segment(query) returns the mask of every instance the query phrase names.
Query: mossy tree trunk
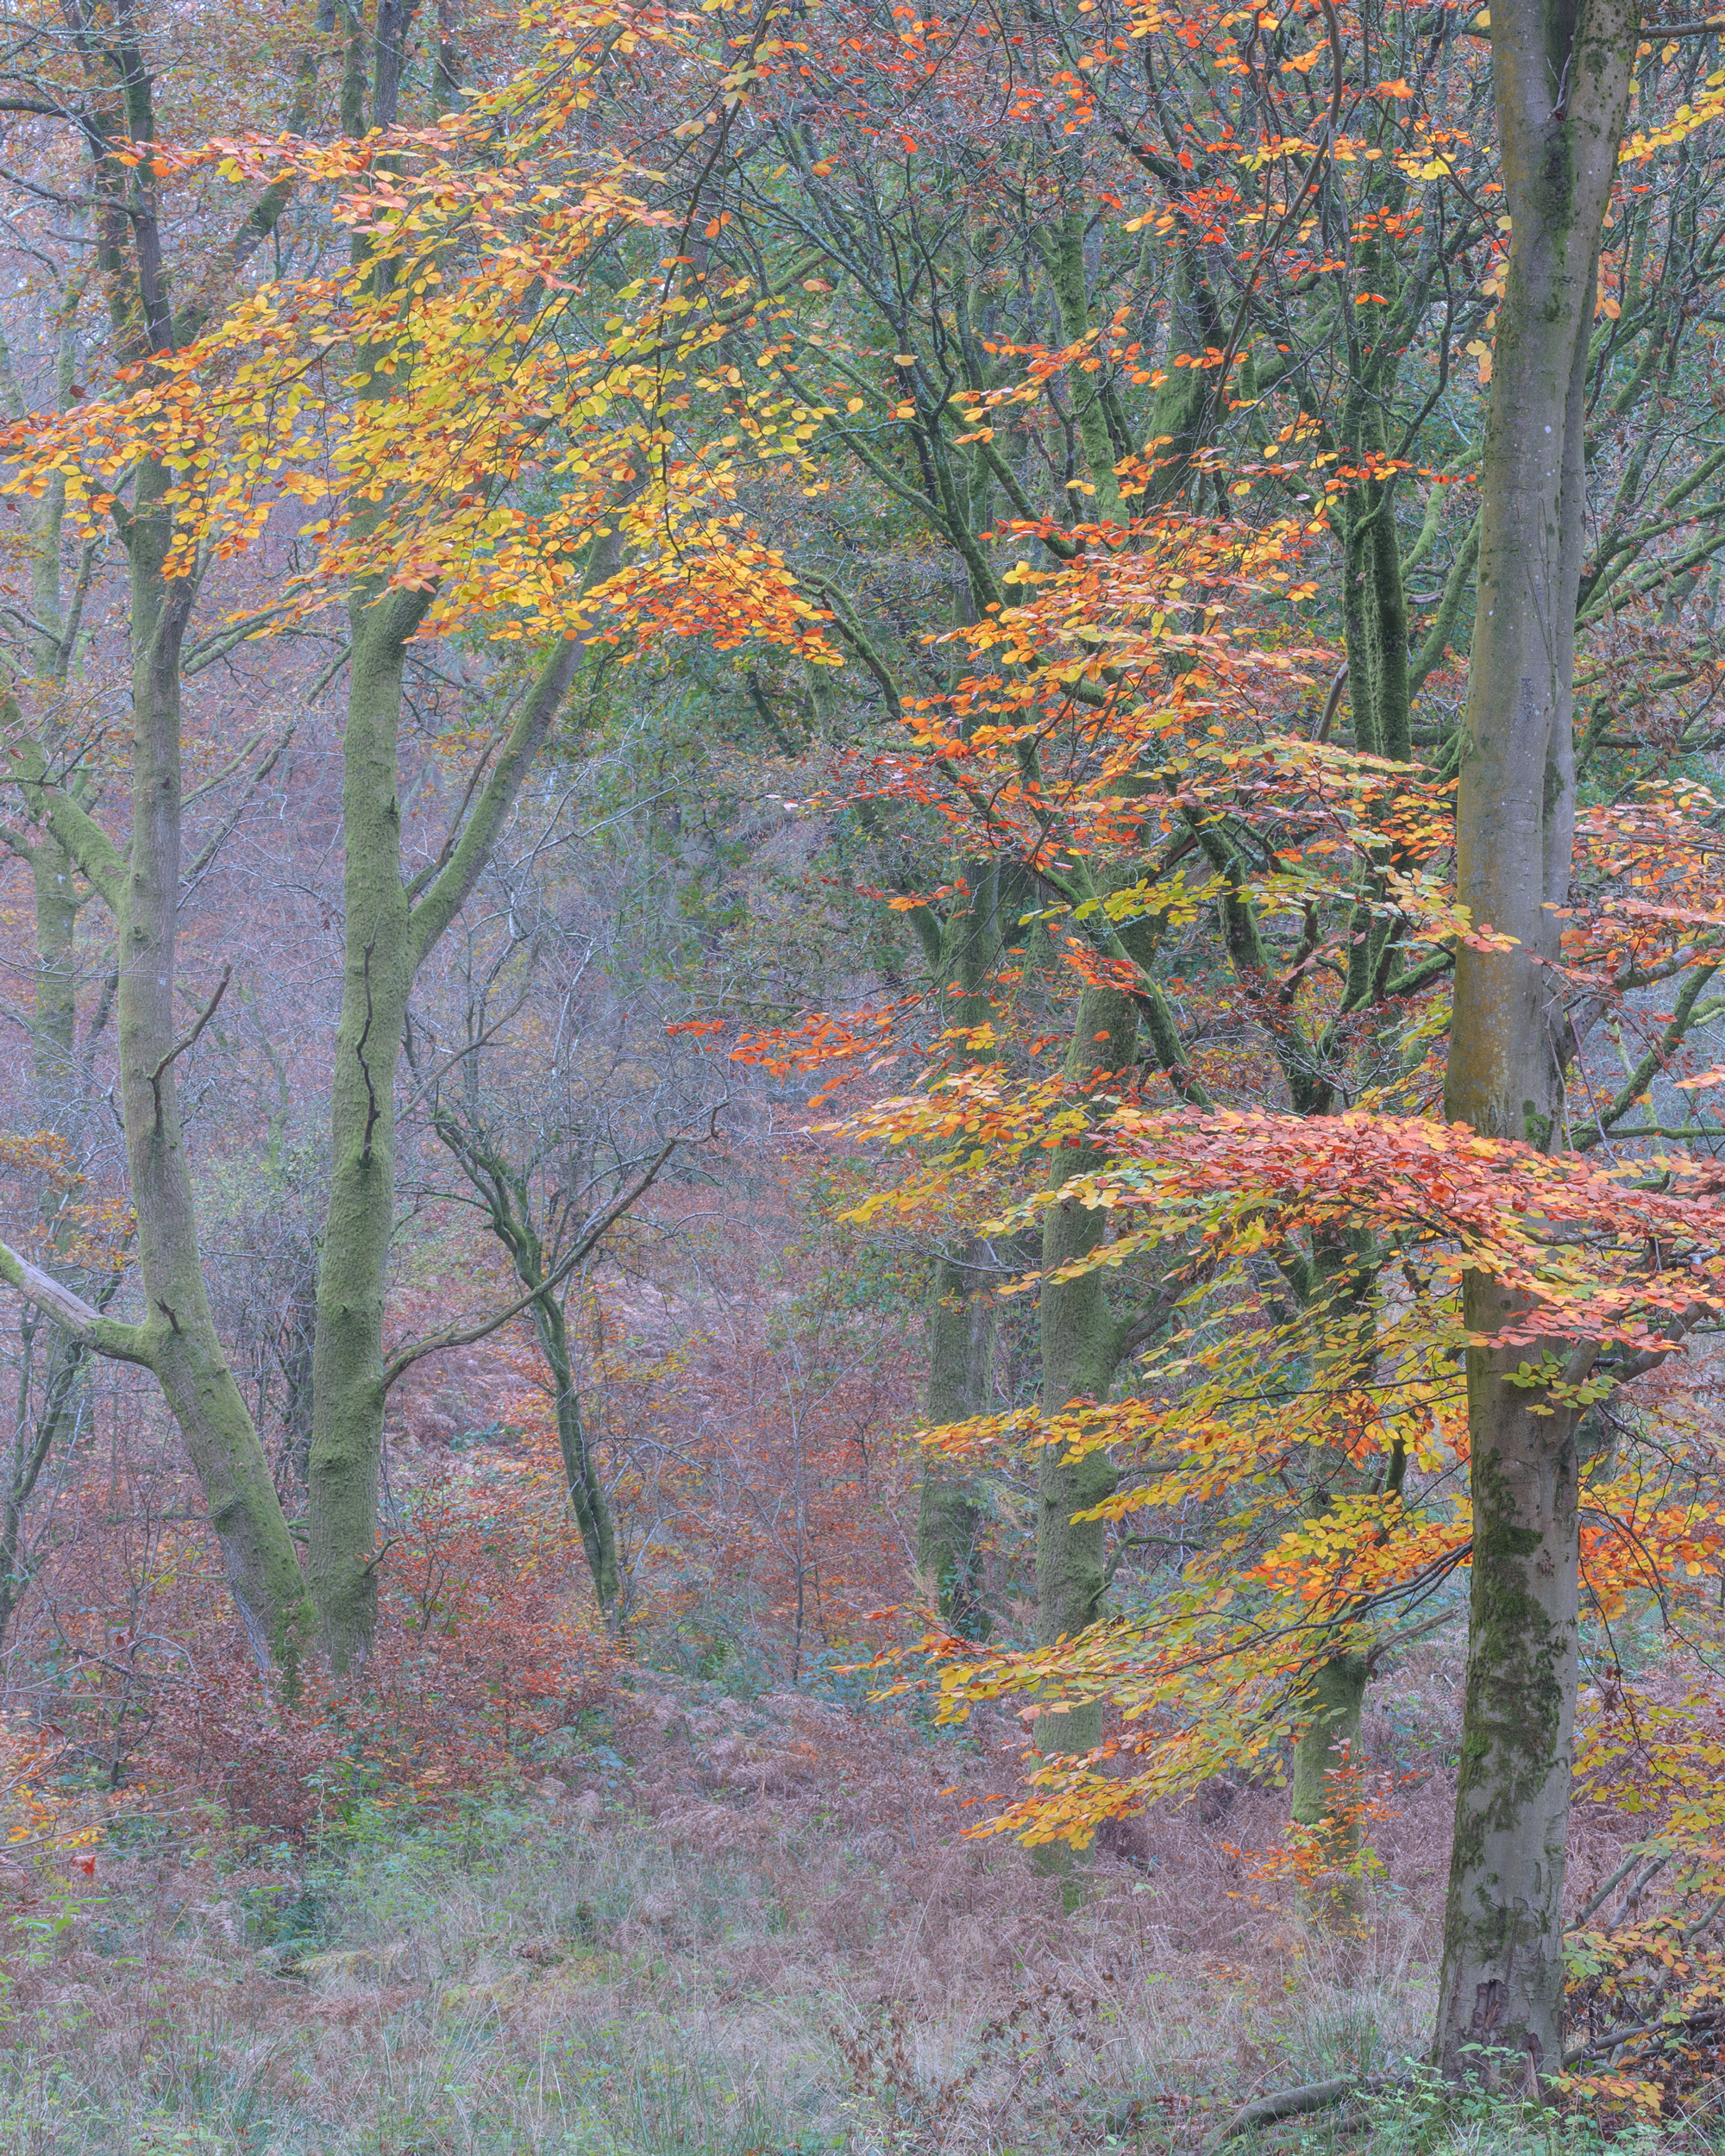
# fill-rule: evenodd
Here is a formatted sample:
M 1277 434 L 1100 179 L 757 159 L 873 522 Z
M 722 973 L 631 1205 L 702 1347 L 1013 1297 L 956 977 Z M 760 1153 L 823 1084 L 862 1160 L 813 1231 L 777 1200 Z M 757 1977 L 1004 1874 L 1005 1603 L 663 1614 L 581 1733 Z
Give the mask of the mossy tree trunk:
M 1075 1400 L 1105 1398 L 1119 1366 L 1126 1329 L 1108 1307 L 1105 1269 L 1091 1269 L 1064 1282 L 1048 1277 L 1055 1269 L 1097 1249 L 1107 1230 L 1107 1213 L 1070 1200 L 1051 1205 L 1044 1217 L 1039 1319 L 1043 1412 L 1049 1416 L 1064 1412 Z M 1077 1636 L 1101 1616 L 1107 1579 L 1107 1523 L 1076 1518 L 1112 1495 L 1119 1478 L 1105 1451 L 1069 1459 L 1055 1446 L 1038 1452 L 1036 1553 L 1038 1639 L 1044 1645 Z M 1067 1075 L 1080 1081 L 1125 1071 L 1132 1062 L 1138 1017 L 1131 998 L 1112 988 L 1087 987 L 1081 995 Z M 1047 1750 L 1064 1752 L 1088 1751 L 1101 1738 L 1101 1707 L 1089 1702 L 1046 1721 Z M 1057 1154 L 1052 1179 L 1059 1184 L 1101 1166 L 1100 1150 L 1082 1144 Z
M 1068 1200 L 1051 1204 L 1044 1215 L 1038 1310 L 1044 1414 L 1065 1413 L 1075 1401 L 1106 1398 L 1125 1349 L 1126 1328 L 1109 1307 L 1104 1269 L 1091 1269 L 1063 1282 L 1050 1277 L 1055 1269 L 1097 1249 L 1107 1232 L 1107 1212 Z M 1076 1517 L 1111 1496 L 1118 1484 L 1117 1470 L 1105 1450 L 1071 1458 L 1057 1447 L 1044 1445 L 1038 1453 L 1038 1501 L 1035 1551 L 1038 1640 L 1044 1646 L 1076 1638 L 1102 1617 L 1108 1576 L 1107 1523 Z M 1066 1075 L 1080 1083 L 1107 1080 L 1131 1066 L 1138 1030 L 1138 1010 L 1130 997 L 1113 988 L 1086 987 L 1081 993 Z M 1038 1721 L 1038 1745 L 1044 1753 L 1078 1755 L 1092 1750 L 1101 1739 L 1102 1702 L 1085 1700 Z M 1039 1846 L 1032 1855 L 1036 1869 L 1063 1877 L 1063 1900 L 1070 1911 L 1082 1893 L 1072 1846 L 1063 1841 Z M 1084 1144 L 1057 1153 L 1051 1179 L 1057 1186 L 1101 1165 L 1101 1149 Z
M 1596 254 L 1630 89 L 1639 12 L 1621 0 L 1493 0 L 1491 33 L 1494 89 L 1512 240 L 1497 333 L 1482 474 L 1478 588 L 1458 801 L 1458 893 L 1473 916 L 1516 939 L 1509 950 L 1459 951 L 1446 1097 L 1447 1113 L 1483 1133 L 1551 1147 L 1561 1140 L 1567 1043 L 1563 1012 L 1550 967 L 1569 878 L 1574 813 L 1571 648 L 1583 540 L 1584 374 L 1595 308 Z M 1474 1524 L 1468 1671 L 1434 2055 L 1448 2075 L 1510 2072 L 1530 2087 L 1560 2059 L 1564 1877 L 1577 1663 L 1577 1454 L 1573 1416 L 1510 1378 L 1531 1351 L 1471 1348 L 1466 1358 Z M 1489 1334 L 1512 1312 L 1494 1282 L 1470 1275 L 1464 1292 L 1468 1331 Z
M 970 1235 L 935 1253 L 928 1302 L 929 1372 L 925 1401 L 925 1425 L 935 1428 L 986 1414 L 994 1404 L 994 1368 L 997 1331 L 996 1271 L 985 1240 Z M 991 988 L 1014 921 L 1016 884 L 1007 864 L 988 856 L 964 860 L 958 874 L 969 900 L 950 905 L 932 942 L 943 1029 L 951 1037 L 950 1066 L 972 1068 L 992 1060 L 992 1051 L 979 1034 L 997 1015 Z M 981 1544 L 986 1514 L 978 1479 L 936 1451 L 925 1451 L 918 1520 L 918 1571 L 933 1590 L 943 1619 L 961 1638 L 982 1639 L 990 1629 L 982 1595 Z
M 235 1603 L 256 1653 L 292 1671 L 304 1648 L 306 1604 L 302 1573 L 260 1442 L 216 1333 L 202 1267 L 189 1169 L 179 1119 L 176 1061 L 185 1049 L 174 1009 L 181 837 L 180 649 L 194 592 L 190 579 L 170 583 L 162 572 L 172 531 L 164 500 L 172 476 L 161 467 L 141 465 L 123 532 L 129 557 L 133 649 L 132 834 L 120 895 L 118 1017 L 120 1082 L 151 1363 L 188 1444 L 223 1552 Z
M 512 1163 L 476 1117 L 461 1117 L 440 1108 L 434 1116 L 434 1128 L 473 1186 L 493 1233 L 508 1252 L 518 1279 L 533 1297 L 528 1306 L 551 1379 L 559 1442 L 569 1495 L 603 1623 L 615 1637 L 624 1623 L 623 1588 L 614 1520 L 599 1457 L 581 1406 L 567 1319 L 568 1282 L 558 1282 L 558 1256 L 549 1253 L 535 1214 L 531 1170 Z
M 367 1658 L 375 1629 L 378 1501 L 384 1425 L 383 1313 L 387 1260 L 394 1227 L 395 1086 L 407 1008 L 417 971 L 472 892 L 586 647 L 580 638 L 560 642 L 543 663 L 486 784 L 442 865 L 430 877 L 404 881 L 398 778 L 398 735 L 405 646 L 430 598 L 372 588 L 354 599 L 352 673 L 344 751 L 344 973 L 331 1087 L 332 1166 L 318 1278 L 309 1462 L 309 1575 L 323 1650 L 336 1672 L 357 1671 Z M 588 585 L 614 561 L 611 542 L 596 542 Z
M 375 1633 L 378 1483 L 381 1461 L 383 1315 L 387 1257 L 395 1223 L 395 1072 L 416 967 L 411 903 L 403 875 L 398 753 L 405 646 L 429 605 L 429 594 L 366 587 L 352 600 L 350 676 L 343 746 L 344 943 L 342 990 L 331 1072 L 331 1167 L 319 1265 L 312 1363 L 312 1417 L 308 1453 L 308 1578 L 317 1610 L 320 1645 L 338 1671 L 363 1663 Z
M 181 851 L 180 652 L 195 590 L 191 580 L 167 580 L 163 570 L 172 536 L 167 471 L 146 461 L 135 469 L 131 503 L 120 515 L 128 557 L 133 651 L 132 826 L 124 856 L 66 791 L 47 782 L 47 759 L 34 736 L 15 736 L 8 746 L 28 804 L 115 913 L 118 937 L 119 1086 L 146 1316 L 139 1326 L 120 1325 L 11 1252 L 0 1250 L 0 1272 L 86 1348 L 150 1368 L 161 1385 L 198 1474 L 238 1613 L 260 1665 L 274 1663 L 293 1684 L 304 1653 L 310 1612 L 298 1561 L 260 1442 L 216 1333 L 204 1280 L 178 1100 L 178 1062 L 196 1039 L 197 1025 L 180 1036 L 174 1012 Z
M 1346 1761 L 1357 1757 L 1369 1666 L 1364 1655 L 1337 1655 L 1319 1666 L 1312 1683 L 1314 1714 L 1294 1752 L 1291 1815 L 1296 1825 L 1320 1829 L 1332 1821 L 1333 1783 L 1329 1778 Z
M 928 1318 L 929 1374 L 925 1406 L 926 1426 L 932 1428 L 986 1414 L 994 1404 L 994 1367 L 996 1336 L 995 1275 L 985 1242 L 974 1238 L 936 1256 L 930 1284 Z M 925 1454 L 918 1515 L 918 1565 L 948 1626 L 962 1639 L 986 1639 L 991 1626 L 983 1596 L 982 1549 L 985 1510 L 975 1478 L 936 1452 Z

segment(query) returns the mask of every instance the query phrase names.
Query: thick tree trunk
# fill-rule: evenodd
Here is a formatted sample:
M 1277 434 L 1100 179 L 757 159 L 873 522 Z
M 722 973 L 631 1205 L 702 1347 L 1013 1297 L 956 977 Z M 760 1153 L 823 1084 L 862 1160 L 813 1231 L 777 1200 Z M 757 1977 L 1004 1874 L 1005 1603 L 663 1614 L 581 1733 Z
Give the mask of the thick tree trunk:
M 1468 1376 L 1474 1529 L 1468 1661 L 1455 1834 L 1446 1916 L 1436 2059 L 1446 2074 L 1515 2081 L 1531 2087 L 1561 2057 L 1563 1899 L 1578 1659 L 1578 1456 L 1572 1414 L 1534 1413 L 1540 1397 L 1506 1382 L 1528 1351 L 1470 1351 Z M 1489 1332 L 1514 1313 L 1496 1284 L 1475 1275 L 1468 1282 L 1465 1311 L 1470 1331 Z
M 1446 1112 L 1484 1133 L 1552 1146 L 1561 1142 L 1566 1040 L 1548 959 L 1558 946 L 1557 906 L 1566 897 L 1574 815 L 1571 642 L 1583 535 L 1583 391 L 1595 302 L 1596 257 L 1629 91 L 1639 16 L 1632 0 L 1588 0 L 1579 14 L 1559 0 L 1493 0 L 1491 27 L 1494 87 L 1513 237 L 1496 341 L 1482 479 L 1478 594 L 1458 805 L 1458 894 L 1475 920 L 1516 938 L 1510 950 L 1458 953 L 1447 1081 Z M 1474 1348 L 1467 1355 L 1475 1531 L 1469 1659 L 1454 1852 L 1449 1883 L 1435 2057 L 1447 2074 L 1515 2075 L 1532 2081 L 1560 2057 L 1562 1897 L 1576 1661 L 1576 1463 L 1572 1419 L 1508 1378 L 1527 1353 Z M 1490 1332 L 1506 1314 L 1494 1285 L 1473 1277 L 1465 1291 L 1469 1330 Z
M 179 654 L 192 588 L 162 577 L 172 520 L 160 504 L 169 476 L 154 466 L 140 466 L 128 528 L 134 656 L 131 843 L 120 893 L 118 1014 L 120 1082 L 151 1363 L 187 1443 L 221 1547 L 236 1607 L 258 1658 L 295 1672 L 304 1646 L 309 1614 L 300 1567 L 260 1440 L 216 1333 L 203 1275 L 191 1183 L 179 1120 L 175 1056 L 183 1048 L 174 1008 L 181 824 Z
M 378 1499 L 384 1426 L 382 1334 L 386 1266 L 394 1224 L 394 1089 L 408 1003 L 417 969 L 472 892 L 586 645 L 574 638 L 554 646 L 525 699 L 457 842 L 417 902 L 403 881 L 398 758 L 404 651 L 430 598 L 368 591 L 354 599 L 348 729 L 344 746 L 344 980 L 331 1089 L 332 1144 L 329 1193 L 318 1278 L 309 1474 L 309 1576 L 323 1649 L 336 1672 L 358 1671 L 368 1656 L 375 1629 Z M 588 590 L 616 565 L 615 539 L 596 545 L 583 586 Z

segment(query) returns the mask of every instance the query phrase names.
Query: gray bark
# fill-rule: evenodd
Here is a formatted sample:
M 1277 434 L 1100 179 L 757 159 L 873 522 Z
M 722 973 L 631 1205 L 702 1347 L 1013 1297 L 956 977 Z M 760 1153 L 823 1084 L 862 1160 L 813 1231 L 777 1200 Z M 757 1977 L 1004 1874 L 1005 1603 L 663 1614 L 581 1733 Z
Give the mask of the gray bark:
M 1630 89 L 1639 10 L 1622 0 L 1494 0 L 1491 26 L 1494 87 L 1512 241 L 1496 341 L 1482 478 L 1478 595 L 1458 802 L 1458 892 L 1474 918 L 1517 939 L 1510 950 L 1458 954 L 1446 1111 L 1484 1134 L 1553 1147 L 1562 1141 L 1566 1038 L 1551 973 L 1538 962 L 1554 954 L 1574 832 L 1571 645 L 1584 526 L 1583 385 L 1595 302 L 1596 254 Z M 1467 1357 L 1475 1535 L 1463 1743 L 1434 2054 L 1444 2072 L 1533 2083 L 1561 2057 L 1562 1905 L 1577 1655 L 1576 1451 L 1572 1416 L 1507 1380 L 1527 1352 L 1472 1348 Z M 1490 1332 L 1510 1310 L 1496 1287 L 1476 1275 L 1464 1291 L 1469 1330 Z

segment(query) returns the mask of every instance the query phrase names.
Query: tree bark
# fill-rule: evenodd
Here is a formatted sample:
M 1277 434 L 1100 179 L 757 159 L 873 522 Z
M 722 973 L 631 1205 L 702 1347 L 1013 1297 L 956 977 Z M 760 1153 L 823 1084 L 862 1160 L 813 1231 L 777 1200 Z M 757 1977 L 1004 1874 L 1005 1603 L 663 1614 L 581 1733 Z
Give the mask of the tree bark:
M 337 1673 L 357 1671 L 368 1658 L 375 1628 L 378 1497 L 384 1426 L 383 1313 L 386 1267 L 394 1225 L 395 1083 L 409 998 L 418 968 L 471 893 L 586 646 L 582 638 L 561 641 L 543 663 L 450 856 L 415 904 L 402 874 L 398 756 L 404 651 L 428 599 L 369 588 L 354 600 L 352 670 L 344 757 L 344 976 L 331 1091 L 332 1140 L 330 1183 L 318 1279 L 310 1452 L 308 1571 L 323 1650 Z M 599 542 L 586 586 L 616 557 Z
M 1584 530 L 1583 391 L 1595 303 L 1596 254 L 1630 89 L 1640 11 L 1627 0 L 1494 0 L 1491 25 L 1494 89 L 1512 241 L 1496 341 L 1482 476 L 1478 592 L 1458 803 L 1458 892 L 1475 921 L 1516 938 L 1509 950 L 1458 953 L 1446 1111 L 1482 1133 L 1552 1147 L 1562 1142 L 1567 1039 L 1550 969 L 1568 883 L 1574 816 L 1571 644 Z M 1531 2084 L 1560 2057 L 1562 1899 L 1576 1670 L 1578 1574 L 1573 1418 L 1509 1380 L 1526 1351 L 1467 1351 L 1475 1534 L 1464 1729 L 1434 2057 L 1449 2076 L 1518 2074 Z M 1490 1332 L 1509 1312 L 1492 1282 L 1473 1275 L 1464 1290 L 1470 1332 Z
M 925 1424 L 935 1428 L 987 1413 L 993 1402 L 993 1369 L 996 1326 L 993 1275 L 985 1244 L 973 1240 L 937 1255 L 931 1282 L 928 1319 L 930 1371 L 925 1397 Z M 932 1587 L 941 1616 L 954 1633 L 967 1639 L 983 1640 L 991 1628 L 982 1595 L 981 1538 L 984 1514 L 975 1478 L 938 1453 L 925 1453 L 918 1517 L 918 1566 L 923 1579 Z
M 1039 1313 L 1044 1414 L 1060 1413 L 1076 1398 L 1105 1398 L 1120 1359 L 1121 1327 L 1108 1307 L 1104 1271 L 1094 1269 L 1066 1282 L 1047 1278 L 1049 1272 L 1096 1249 L 1107 1230 L 1107 1213 L 1068 1200 L 1051 1206 L 1044 1215 Z M 1119 1477 L 1107 1453 L 1097 1451 L 1073 1461 L 1051 1445 L 1039 1451 L 1036 1559 L 1039 1639 L 1044 1645 L 1079 1635 L 1101 1615 L 1107 1581 L 1107 1526 L 1074 1517 L 1112 1495 Z M 1123 1071 L 1132 1061 L 1137 1029 L 1137 1010 L 1127 995 L 1110 988 L 1085 988 L 1080 998 L 1068 1075 L 1082 1080 L 1094 1069 Z M 1103 1708 L 1097 1702 L 1047 1720 L 1048 1749 L 1063 1752 L 1087 1752 L 1100 1739 Z M 1056 1179 L 1061 1182 L 1101 1165 L 1099 1150 L 1083 1144 L 1057 1155 Z
M 492 1232 L 508 1251 L 518 1281 L 532 1293 L 530 1311 L 552 1382 L 559 1443 L 570 1498 L 603 1624 L 616 1637 L 623 1627 L 623 1583 L 618 1556 L 614 1516 L 575 1381 L 565 1307 L 569 1284 L 555 1277 L 561 1268 L 555 1252 L 549 1262 L 533 1215 L 530 1170 L 514 1167 L 478 1120 L 438 1111 L 432 1119 L 438 1135 L 466 1174 L 484 1208 Z
M 296 1672 L 305 1643 L 309 1613 L 298 1560 L 259 1438 L 216 1333 L 202 1269 L 191 1188 L 179 1113 L 174 994 L 181 837 L 180 649 L 194 592 L 190 580 L 170 584 L 161 573 L 172 532 L 166 471 L 141 464 L 124 533 L 129 561 L 133 649 L 132 832 L 119 906 L 120 973 L 118 1006 L 120 1080 L 150 1362 L 187 1442 L 221 1547 L 235 1602 L 258 1659 Z
M 351 605 L 351 667 L 343 754 L 344 967 L 331 1081 L 332 1144 L 329 1188 L 321 1248 L 313 1353 L 312 1425 L 308 1456 L 308 1579 L 317 1611 L 320 1645 L 337 1672 L 363 1664 L 375 1630 L 377 1512 L 383 1412 L 382 1345 L 386 1271 L 395 1219 L 395 1073 L 414 972 L 410 902 L 402 875 L 398 749 L 405 645 L 429 604 L 425 596 L 371 588 L 357 593 Z

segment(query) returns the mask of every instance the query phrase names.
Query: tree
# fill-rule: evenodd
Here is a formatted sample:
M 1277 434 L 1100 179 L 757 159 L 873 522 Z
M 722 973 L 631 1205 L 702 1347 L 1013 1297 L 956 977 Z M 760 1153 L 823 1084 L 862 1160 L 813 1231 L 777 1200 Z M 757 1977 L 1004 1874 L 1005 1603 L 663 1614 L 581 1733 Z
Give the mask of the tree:
M 30 818 L 100 895 L 116 922 L 121 1087 L 146 1315 L 141 1325 L 121 1325 L 11 1253 L 2 1260 L 8 1278 L 87 1349 L 147 1366 L 162 1383 L 198 1468 L 236 1604 L 259 1658 L 296 1670 L 308 1614 L 297 1554 L 254 1429 L 216 1336 L 198 1247 L 194 1206 L 180 1126 L 176 1062 L 207 1021 L 227 982 L 223 975 L 192 1031 L 181 1035 L 173 1013 L 181 862 L 180 660 L 198 580 L 168 575 L 173 539 L 172 474 L 147 454 L 127 461 L 130 498 L 104 497 L 126 555 L 132 644 L 132 827 L 122 851 L 63 780 L 52 746 L 20 729 L 16 699 L 9 712 L 10 766 Z M 210 250 L 192 297 L 176 312 L 163 284 L 153 79 L 136 9 L 127 3 L 100 22 L 88 10 L 74 15 L 64 50 L 48 31 L 24 36 L 12 60 L 25 76 L 22 109 L 74 123 L 88 156 L 97 268 L 122 361 L 146 371 L 205 323 L 216 294 L 267 238 L 285 206 L 285 189 L 265 189 L 235 229 Z M 27 481 L 53 539 L 71 487 L 39 467 Z M 296 77 L 300 113 L 312 78 L 309 58 Z M 44 579 L 58 573 L 43 551 Z
M 1571 1031 L 1557 992 L 1558 910 L 1569 896 L 1575 808 L 1572 626 L 1587 541 L 1584 432 L 1601 239 L 1633 85 L 1640 10 L 1603 0 L 1576 10 L 1512 2 L 1492 13 L 1492 72 L 1512 235 L 1496 335 L 1483 465 L 1478 590 L 1457 808 L 1457 893 L 1463 904 L 1514 942 L 1458 955 L 1446 1086 L 1445 1112 L 1485 1136 L 1560 1146 Z M 1561 2054 L 1563 1897 L 1578 1651 L 1579 1422 L 1572 1395 L 1528 1388 L 1525 1345 L 1493 1344 L 1537 1309 L 1485 1273 L 1470 1272 L 1465 1283 L 1471 1499 L 1474 1515 L 1467 1690 L 1435 2050 L 1446 2072 L 1471 2071 L 1481 2052 L 1521 2058 L 1532 2088 Z M 1588 1376 L 1595 1353 L 1554 1331 L 1539 1349 L 1573 1387 Z M 1547 94 L 1553 66 L 1564 89 Z
M 135 757 L 134 784 L 151 789 L 178 751 L 178 652 L 200 561 L 245 547 L 285 495 L 325 506 L 317 564 L 296 595 L 250 627 L 279 628 L 352 592 L 345 804 L 348 943 L 332 1095 L 336 1133 L 313 1359 L 308 1573 L 323 1650 L 341 1670 L 363 1663 L 374 1601 L 377 1480 L 383 1409 L 382 1284 L 393 1212 L 393 1075 L 413 974 L 464 901 L 570 680 L 601 626 L 652 634 L 669 626 L 819 642 L 811 614 L 767 553 L 725 528 L 726 474 L 655 436 L 666 374 L 724 331 L 669 293 L 565 348 L 563 292 L 579 294 L 620 226 L 643 234 L 662 222 L 586 172 L 585 152 L 549 147 L 605 48 L 580 10 L 557 24 L 535 66 L 400 154 L 376 142 L 146 156 L 147 129 L 114 154 L 117 170 L 204 170 L 257 185 L 271 216 L 306 184 L 350 188 L 344 215 L 359 238 L 347 273 L 260 291 L 204 329 L 195 313 L 152 344 L 146 387 L 21 435 L 25 486 L 47 490 L 60 472 L 96 511 L 116 506 L 110 482 L 142 469 L 125 529 L 135 536 L 134 630 L 154 635 L 147 751 Z M 395 762 L 403 652 L 415 633 L 447 632 L 506 603 L 516 637 L 549 631 L 552 643 L 474 782 L 441 856 L 414 879 L 401 864 Z M 172 1175 L 160 1194 L 177 1313 L 201 1294 L 187 1194 Z M 361 369 L 357 395 L 336 380 L 319 412 L 341 444 L 327 462 L 308 459 L 302 399 L 342 352 Z M 277 1595 L 299 1595 L 285 1567 L 293 1549 L 279 1507 L 258 1495 Z M 262 1453 L 230 1411 L 220 1435 L 193 1440 L 200 1460 L 240 1446 L 254 1480 Z M 524 513 L 507 497 L 548 464 L 561 483 L 544 514 Z M 171 1043 L 156 1025 L 141 1073 L 166 1100 Z M 230 1410 L 242 1408 L 198 1319 L 199 1362 Z M 356 128 L 364 53 L 349 38 L 343 124 Z M 397 59 L 392 17 L 380 28 L 373 72 L 388 88 Z M 494 171 L 485 147 L 505 129 L 520 161 Z M 785 413 L 773 433 L 794 450 L 800 414 Z M 572 154 L 577 171 L 567 196 L 554 177 Z M 254 216 L 244 228 L 249 251 L 270 229 Z M 279 1609 L 257 1636 L 285 1639 Z M 134 1178 L 154 1155 L 134 1143 Z

